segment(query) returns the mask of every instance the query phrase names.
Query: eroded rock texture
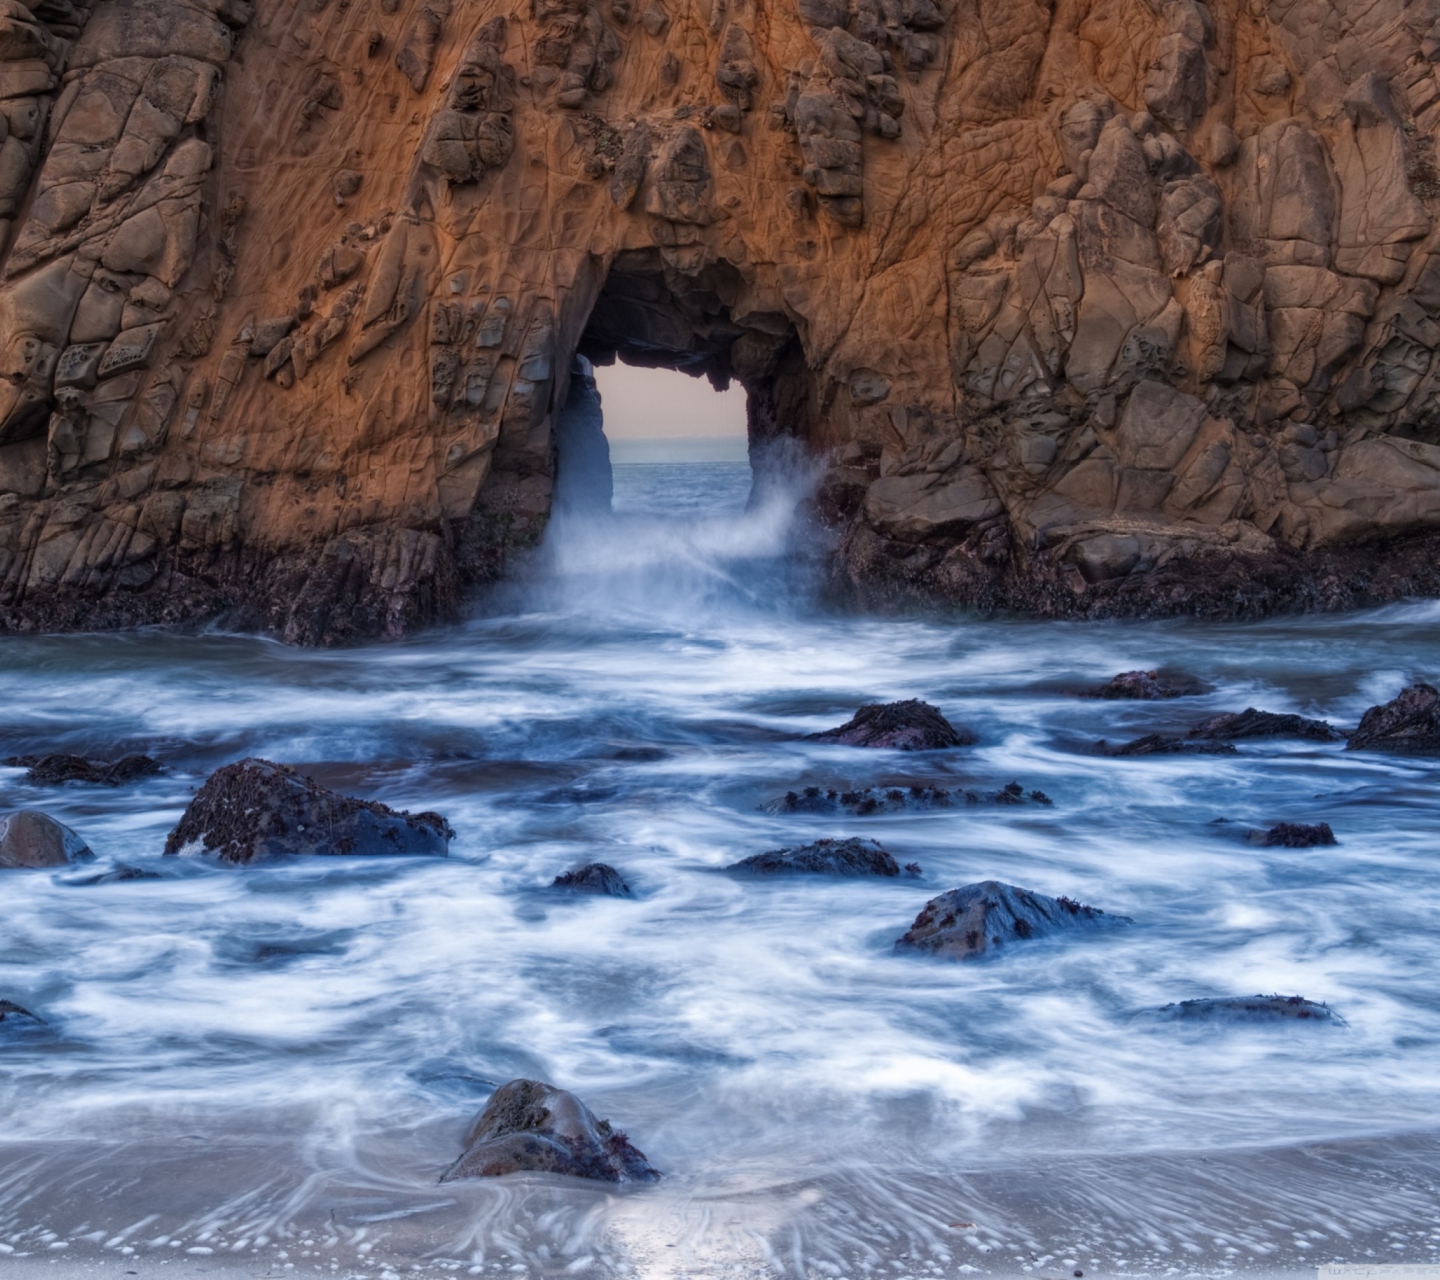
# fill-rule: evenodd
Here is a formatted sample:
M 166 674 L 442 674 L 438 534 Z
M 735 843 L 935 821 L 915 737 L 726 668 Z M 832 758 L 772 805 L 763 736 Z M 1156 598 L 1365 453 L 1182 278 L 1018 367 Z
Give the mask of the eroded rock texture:
M 1433 138 L 1440 121 L 1440 0 L 1089 0 L 320 0 L 0 0 L 0 627 L 94 626 L 215 616 L 309 644 L 400 633 L 452 612 L 465 585 L 493 577 L 544 529 L 557 465 L 554 425 L 579 354 L 680 368 L 747 387 L 755 458 L 777 437 L 794 436 L 829 465 L 815 504 L 835 535 L 836 585 L 870 606 L 915 597 L 1070 615 L 1190 611 L 1215 615 L 1358 603 L 1440 588 L 1440 240 Z

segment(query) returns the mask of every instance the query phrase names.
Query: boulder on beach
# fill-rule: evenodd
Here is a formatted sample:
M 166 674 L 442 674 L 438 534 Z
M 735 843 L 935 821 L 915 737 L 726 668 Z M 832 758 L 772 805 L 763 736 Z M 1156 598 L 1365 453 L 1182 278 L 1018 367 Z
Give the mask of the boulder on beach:
M 613 1183 L 655 1181 L 662 1175 L 650 1165 L 646 1157 L 606 1120 L 599 1120 L 578 1097 L 547 1083 L 519 1078 L 499 1087 L 473 1122 L 463 1140 L 464 1154 L 442 1175 L 441 1182 L 474 1177 L 497 1177 L 520 1172 L 545 1172 Z
M 45 1021 L 18 1004 L 6 999 L 0 999 L 0 1040 L 13 1039 L 43 1035 L 50 1029 Z
M 1316 824 L 1280 823 L 1264 832 L 1256 832 L 1251 835 L 1252 842 L 1267 847 L 1305 848 L 1337 845 L 1338 841 L 1328 823 L 1321 822 Z
M 1027 790 L 1016 781 L 992 791 L 962 788 L 953 789 L 921 785 L 902 787 L 872 787 L 846 790 L 809 786 L 766 802 L 761 807 L 764 812 L 775 814 L 807 813 L 820 815 L 847 814 L 861 816 L 914 810 L 918 811 L 985 804 L 1014 805 L 1035 804 L 1049 807 L 1054 803 L 1044 792 L 1037 789 Z
M 1110 914 L 1065 897 L 1055 898 L 992 880 L 953 889 L 927 902 L 908 931 L 894 945 L 897 952 L 917 951 L 956 961 L 977 959 L 1014 942 L 1031 940 L 1063 932 L 1106 928 L 1133 923 L 1129 918 Z
M 90 760 L 74 754 L 15 755 L 0 762 L 7 766 L 27 768 L 25 781 L 32 785 L 52 786 L 70 782 L 115 786 L 163 773 L 163 765 L 147 755 L 131 754 L 111 762 Z
M 57 867 L 93 858 L 93 854 L 82 838 L 71 828 L 40 811 L 24 809 L 0 814 L 0 869 L 28 869 Z
M 292 768 L 254 757 L 218 769 L 206 780 L 167 839 L 164 851 L 167 856 L 187 852 L 210 853 L 226 864 L 241 865 L 288 855 L 406 855 L 445 856 L 454 831 L 440 814 L 399 812 L 379 803 L 346 796 L 322 786 Z
M 904 873 L 912 876 L 920 874 L 920 868 L 912 863 L 902 868 L 891 854 L 873 840 L 852 837 L 845 839 L 822 839 L 800 847 L 770 851 L 748 857 L 726 868 L 730 872 L 752 875 L 777 876 L 805 874 L 845 877 L 897 877 Z
M 1227 997 L 1191 999 L 1144 1011 L 1141 1016 L 1164 1022 L 1242 1023 L 1319 1022 L 1343 1024 L 1343 1020 L 1325 1004 L 1313 1002 L 1300 996 L 1257 995 L 1252 997 Z
M 850 721 L 833 729 L 809 735 L 810 740 L 835 742 L 850 746 L 910 751 L 943 749 L 972 745 L 979 740 L 969 729 L 955 727 L 932 705 L 917 699 L 885 704 L 870 704 L 860 707 Z
M 621 874 L 614 868 L 605 863 L 594 862 L 555 877 L 551 887 L 578 893 L 624 898 L 633 898 L 633 893 Z
M 1083 696 L 1113 700 L 1165 700 L 1182 697 L 1198 696 L 1211 692 L 1211 687 L 1198 679 L 1185 673 L 1158 669 L 1146 671 L 1131 671 L 1120 673 L 1104 684 L 1087 691 Z
M 1428 684 L 1420 683 L 1406 688 L 1390 702 L 1370 708 L 1363 716 L 1357 729 L 1350 735 L 1347 750 L 1371 750 L 1420 755 L 1440 755 L 1440 691 Z
M 1136 757 L 1177 754 L 1236 754 L 1236 748 L 1228 742 L 1153 733 L 1118 746 L 1110 746 L 1104 739 L 1096 744 L 1096 751 L 1100 754 L 1112 757 Z
M 1343 740 L 1344 735 L 1325 721 L 1308 718 L 1295 714 L 1273 713 L 1248 708 L 1238 713 L 1226 713 L 1207 718 L 1191 728 L 1186 735 L 1191 738 L 1230 741 L 1240 739 L 1286 737 L 1326 742 Z

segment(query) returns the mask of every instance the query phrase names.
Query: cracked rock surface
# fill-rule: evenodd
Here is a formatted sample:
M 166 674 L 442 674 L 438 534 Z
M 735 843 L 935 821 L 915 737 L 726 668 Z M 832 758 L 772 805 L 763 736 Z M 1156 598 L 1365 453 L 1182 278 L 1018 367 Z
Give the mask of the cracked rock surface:
M 0 629 L 87 628 L 216 618 L 309 645 L 400 635 L 455 614 L 464 590 L 508 571 L 545 528 L 556 470 L 556 427 L 579 355 L 677 367 L 748 391 L 752 444 L 793 436 L 826 465 L 814 507 L 831 540 L 833 588 L 869 609 L 920 601 L 1061 616 L 1249 616 L 1286 609 L 1354 607 L 1440 589 L 1440 185 L 1432 143 L 1440 123 L 1440 10 L 1426 0 L 1096 0 L 1078 10 L 1027 0 L 541 0 L 518 8 L 488 0 L 9 0 L 0 7 Z

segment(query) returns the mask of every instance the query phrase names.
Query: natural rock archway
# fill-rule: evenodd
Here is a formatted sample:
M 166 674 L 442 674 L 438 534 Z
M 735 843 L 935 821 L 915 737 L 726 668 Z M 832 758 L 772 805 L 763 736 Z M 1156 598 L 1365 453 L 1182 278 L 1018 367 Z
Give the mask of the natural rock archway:
M 872 604 L 920 598 L 1073 615 L 1339 606 L 1440 589 L 1431 534 L 1440 524 L 1440 190 L 1431 143 L 1440 121 L 1440 7 L 1394 0 L 945 0 L 0 0 L 0 628 L 59 628 L 215 617 L 312 644 L 403 632 L 453 612 L 466 585 L 495 575 L 544 528 L 555 474 L 554 428 L 576 352 L 685 365 L 747 386 L 753 440 L 791 434 L 831 464 L 816 501 L 834 531 L 836 585 Z

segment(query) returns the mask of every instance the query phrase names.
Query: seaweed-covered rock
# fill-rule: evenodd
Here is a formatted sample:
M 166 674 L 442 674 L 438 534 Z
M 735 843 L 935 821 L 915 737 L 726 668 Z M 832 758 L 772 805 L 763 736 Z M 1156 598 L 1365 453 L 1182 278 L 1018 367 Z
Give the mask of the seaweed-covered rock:
M 620 873 L 614 868 L 605 863 L 595 862 L 557 876 L 552 883 L 552 888 L 587 894 L 625 898 L 633 897 L 632 891 Z
M 1325 1004 L 1313 1002 L 1300 996 L 1257 995 L 1252 997 L 1229 997 L 1190 999 L 1145 1011 L 1145 1016 L 1164 1022 L 1245 1023 L 1310 1022 L 1343 1023 L 1341 1019 Z
M 292 768 L 254 757 L 220 768 L 207 779 L 166 841 L 165 855 L 191 851 L 209 852 L 225 863 L 237 865 L 288 855 L 414 855 L 445 856 L 453 831 L 443 817 L 430 811 L 412 815 L 375 802 L 348 797 L 321 786 Z
M 1120 673 L 1104 684 L 1090 690 L 1083 696 L 1115 700 L 1166 700 L 1180 697 L 1199 696 L 1211 691 L 1209 685 L 1187 674 L 1157 669 L 1146 671 L 1132 671 Z
M 1408 754 L 1440 755 L 1440 690 L 1420 682 L 1405 689 L 1391 701 L 1367 710 L 1349 740 L 1347 750 L 1374 750 Z
M 1128 917 L 1116 916 L 1064 897 L 1058 899 L 991 880 L 954 889 L 927 902 L 909 930 L 895 944 L 896 952 L 917 951 L 956 961 L 977 959 L 1014 941 L 1024 941 L 1064 932 L 1105 928 L 1132 923 Z
M 519 1078 L 500 1087 L 472 1123 L 463 1140 L 464 1153 L 443 1175 L 441 1181 L 475 1177 L 494 1177 L 521 1172 L 546 1172 L 615 1183 L 659 1180 L 660 1174 L 622 1132 L 615 1130 L 608 1121 L 598 1120 L 586 1105 L 573 1094 L 546 1083 Z
M 952 789 L 918 785 L 906 787 L 866 788 L 847 790 L 809 786 L 800 791 L 791 791 L 762 805 L 762 811 L 774 814 L 803 813 L 821 815 L 849 814 L 859 816 L 896 812 L 988 804 L 1012 805 L 1035 804 L 1049 807 L 1054 803 L 1044 792 L 1037 789 L 1027 790 L 1016 781 L 992 791 L 961 788 Z
M 772 876 L 811 874 L 844 877 L 896 877 L 902 874 L 902 868 L 891 854 L 875 841 L 853 837 L 845 839 L 821 839 L 798 848 L 775 850 L 751 856 L 728 867 L 728 871 L 745 874 Z M 908 875 L 919 875 L 920 867 L 909 863 L 903 870 Z
M 1153 733 L 1112 748 L 1102 739 L 1095 747 L 1099 754 L 1115 757 L 1135 757 L 1176 754 L 1236 754 L 1236 748 L 1230 743 L 1211 740 Z
M 1255 833 L 1254 841 L 1262 846 L 1271 847 L 1304 848 L 1324 846 L 1333 846 L 1338 843 L 1329 824 L 1324 822 L 1315 824 L 1280 823 L 1263 833 Z
M 1294 714 L 1272 713 L 1249 708 L 1239 713 L 1226 713 L 1207 718 L 1188 730 L 1187 737 L 1217 740 L 1231 740 L 1255 738 L 1286 737 L 1326 742 L 1343 740 L 1343 735 L 1327 722 Z
M 22 809 L 0 815 L 0 868 L 15 869 L 28 869 L 64 866 L 74 862 L 88 860 L 94 856 L 82 838 L 72 829 L 40 811 Z
M 858 709 L 852 719 L 837 728 L 810 735 L 810 739 L 860 747 L 903 750 L 933 750 L 972 745 L 978 740 L 970 730 L 953 726 L 934 706 L 916 698 L 887 704 L 868 704 Z
M 6 999 L 0 999 L 0 1040 L 30 1038 L 47 1034 L 50 1028 L 45 1021 L 18 1004 Z
M 27 769 L 25 780 L 28 784 L 50 786 L 73 782 L 110 786 L 117 786 L 164 772 L 163 766 L 151 757 L 140 754 L 128 755 L 111 762 L 93 761 L 75 754 L 56 754 L 12 756 L 0 762 L 9 767 L 22 767 Z

